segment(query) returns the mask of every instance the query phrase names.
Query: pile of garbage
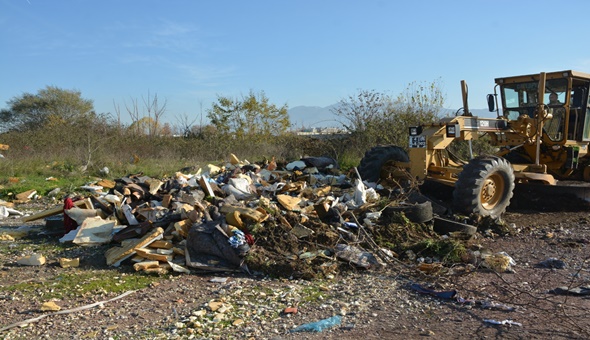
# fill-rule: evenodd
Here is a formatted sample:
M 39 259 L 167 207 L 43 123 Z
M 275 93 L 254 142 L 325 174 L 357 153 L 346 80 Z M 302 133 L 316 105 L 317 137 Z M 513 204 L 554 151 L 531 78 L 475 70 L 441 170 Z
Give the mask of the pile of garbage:
M 279 165 L 274 161 L 258 164 L 242 161 L 232 154 L 223 166 L 209 165 L 190 174 L 190 167 L 164 180 L 136 174 L 113 180 L 101 180 L 81 187 L 90 193 L 84 197 L 65 197 L 63 210 L 65 234 L 59 241 L 84 245 L 114 244 L 104 255 L 108 266 L 133 265 L 135 270 L 155 273 L 203 271 L 242 271 L 282 277 L 307 278 L 330 277 L 343 268 L 373 269 L 385 266 L 397 256 L 393 251 L 377 244 L 375 238 L 387 237 L 387 223 L 396 218 L 409 222 L 401 210 L 389 207 L 392 202 L 403 203 L 403 190 L 392 190 L 361 181 L 359 173 L 343 174 L 334 159 L 323 157 L 307 157 L 290 163 Z M 26 217 L 30 220 L 50 215 L 48 212 Z M 432 218 L 432 207 L 427 217 L 413 222 L 424 222 Z

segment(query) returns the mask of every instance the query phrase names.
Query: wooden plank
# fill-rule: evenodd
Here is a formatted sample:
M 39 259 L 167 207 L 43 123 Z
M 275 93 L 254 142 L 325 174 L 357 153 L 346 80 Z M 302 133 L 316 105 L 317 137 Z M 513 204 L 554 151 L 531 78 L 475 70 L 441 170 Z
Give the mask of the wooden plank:
M 144 262 L 135 263 L 133 266 L 136 272 L 137 271 L 144 270 L 150 268 L 158 268 L 159 266 L 159 262 L 157 261 L 142 261 Z
M 33 221 L 39 219 L 63 213 L 63 206 L 57 206 L 59 207 L 52 208 L 39 213 L 24 217 L 23 220 L 25 222 Z M 79 207 L 86 207 L 87 205 L 86 200 L 80 200 L 75 202 L 74 201 L 74 206 Z
M 148 246 L 151 248 L 156 248 L 169 249 L 173 248 L 173 243 L 168 241 L 158 240 L 160 241 L 155 241 Z
M 152 251 L 142 248 L 138 248 L 134 250 L 138 255 L 143 257 L 149 260 L 159 261 L 166 262 L 172 259 L 172 256 L 163 254 L 159 254 L 155 252 L 150 252 Z
M 207 196 L 214 197 L 215 197 L 215 193 L 207 179 L 206 176 L 201 176 L 200 180 L 199 178 L 199 183 L 201 187 Z
M 153 242 L 162 238 L 163 229 L 159 227 L 149 233 L 145 235 L 141 239 L 133 241 L 129 240 L 124 247 L 114 247 L 107 250 L 105 254 L 106 258 L 107 265 L 112 265 L 116 267 L 120 264 L 120 262 L 133 255 L 136 253 L 136 248 L 140 248 L 148 245 Z

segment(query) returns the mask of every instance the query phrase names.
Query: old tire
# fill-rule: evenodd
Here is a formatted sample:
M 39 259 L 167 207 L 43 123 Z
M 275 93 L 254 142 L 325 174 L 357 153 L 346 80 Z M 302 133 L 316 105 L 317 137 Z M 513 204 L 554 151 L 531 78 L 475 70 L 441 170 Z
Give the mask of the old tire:
M 396 213 L 403 212 L 406 217 L 412 222 L 417 223 L 424 223 L 432 220 L 434 216 L 433 215 L 433 209 L 430 200 L 422 203 L 408 204 L 404 204 L 397 206 L 388 207 L 383 210 L 383 214 L 386 216 L 390 216 Z
M 453 206 L 455 211 L 467 214 L 474 213 L 484 217 L 487 216 L 494 218 L 500 217 L 505 211 L 509 204 L 513 194 L 515 178 L 512 167 L 508 161 L 500 157 L 492 156 L 485 156 L 472 159 L 464 168 L 457 180 L 453 194 Z
M 365 153 L 365 154 L 359 165 L 358 170 L 363 180 L 370 182 L 376 182 L 380 179 L 383 166 L 390 161 L 409 162 L 409 158 L 406 152 L 401 147 L 390 145 L 378 146 L 374 147 Z

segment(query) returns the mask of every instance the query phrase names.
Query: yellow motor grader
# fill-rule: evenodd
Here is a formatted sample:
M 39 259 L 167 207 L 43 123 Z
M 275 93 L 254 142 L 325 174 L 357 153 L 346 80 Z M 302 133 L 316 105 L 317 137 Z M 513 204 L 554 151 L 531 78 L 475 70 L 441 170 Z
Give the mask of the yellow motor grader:
M 532 183 L 553 186 L 564 180 L 590 182 L 590 155 L 587 150 L 590 139 L 590 105 L 588 95 L 590 87 L 590 74 L 569 70 L 555 72 L 497 78 L 493 94 L 488 95 L 487 100 L 490 112 L 496 112 L 498 118 L 482 118 L 471 115 L 468 106 L 468 93 L 465 81 L 461 82 L 463 101 L 463 115 L 442 118 L 438 123 L 409 127 L 409 153 L 397 146 L 379 146 L 367 151 L 358 168 L 361 177 L 365 180 L 376 182 L 381 178 L 410 176 L 419 181 L 435 181 L 454 187 L 453 198 L 454 211 L 469 214 L 473 213 L 483 216 L 499 217 L 508 208 L 516 183 Z M 467 141 L 470 147 L 472 141 L 486 134 L 496 150 L 495 154 L 474 157 L 471 149 L 471 160 L 463 161 L 448 149 L 453 140 Z

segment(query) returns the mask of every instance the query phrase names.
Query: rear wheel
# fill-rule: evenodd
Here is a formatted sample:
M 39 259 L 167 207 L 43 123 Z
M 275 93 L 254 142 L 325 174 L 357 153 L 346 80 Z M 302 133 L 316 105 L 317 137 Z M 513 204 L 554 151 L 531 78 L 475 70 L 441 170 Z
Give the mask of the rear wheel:
M 409 162 L 409 158 L 406 152 L 401 147 L 390 145 L 385 146 L 378 146 L 374 147 L 365 153 L 365 155 L 361 161 L 358 170 L 363 180 L 370 182 L 376 182 L 384 175 L 390 170 L 386 165 L 392 161 L 403 162 Z
M 502 158 L 494 156 L 485 156 L 473 159 L 467 164 L 459 175 L 453 194 L 453 204 L 455 211 L 468 214 L 475 213 L 481 216 L 489 216 L 495 218 L 499 217 L 503 214 L 510 203 L 510 200 L 513 194 L 515 177 L 511 166 L 509 162 Z

